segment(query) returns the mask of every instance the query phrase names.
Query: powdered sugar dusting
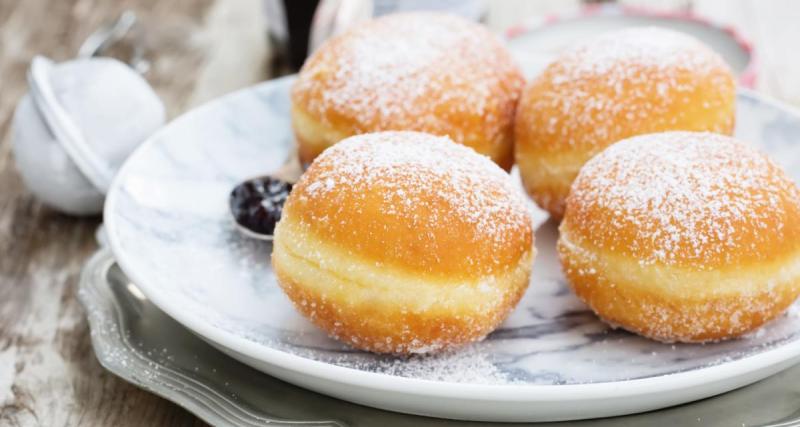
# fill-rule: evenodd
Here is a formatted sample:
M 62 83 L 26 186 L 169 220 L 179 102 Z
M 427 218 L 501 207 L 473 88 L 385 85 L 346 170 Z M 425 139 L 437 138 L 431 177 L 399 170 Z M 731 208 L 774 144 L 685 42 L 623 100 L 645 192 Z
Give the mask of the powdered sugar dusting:
M 797 247 L 800 234 L 797 223 L 800 218 L 800 194 L 794 183 L 771 160 L 745 144 L 724 136 L 710 133 L 669 132 L 634 137 L 613 145 L 587 163 L 573 185 L 567 205 L 570 226 L 582 228 L 581 235 L 588 237 L 596 248 L 620 251 L 635 255 L 642 264 L 687 264 L 702 270 L 725 264 L 773 258 L 776 249 Z
M 515 106 L 523 83 L 522 75 L 498 39 L 482 27 L 457 17 L 430 13 L 410 13 L 392 15 L 369 22 L 331 40 L 319 49 L 305 64 L 293 89 L 292 96 L 309 114 L 329 125 L 344 120 L 353 124 L 352 134 L 383 130 L 419 130 L 449 136 L 458 142 L 470 145 L 472 139 L 498 144 L 509 139 Z M 470 135 L 476 128 L 484 130 L 483 135 Z
M 512 384 L 516 382 L 510 374 L 501 370 L 492 360 L 486 344 L 478 347 L 474 345 L 455 350 L 450 350 L 433 355 L 416 355 L 406 358 L 388 357 L 375 361 L 355 362 L 353 357 L 344 357 L 337 361 L 331 361 L 341 366 L 364 370 L 373 370 L 384 374 L 409 378 L 456 383 L 483 384 Z
M 716 54 L 696 39 L 684 33 L 656 27 L 640 27 L 606 33 L 586 43 L 577 46 L 562 57 L 566 62 L 574 62 L 571 75 L 564 78 L 580 76 L 625 73 L 622 65 L 632 65 L 652 67 L 664 70 L 679 69 L 703 73 L 715 68 L 724 67 L 724 61 Z M 664 91 L 672 81 L 656 82 L 657 90 Z M 622 84 L 621 80 L 614 83 Z
M 312 165 L 295 187 L 287 209 L 294 209 L 294 204 L 302 203 L 304 207 L 298 210 L 312 215 L 304 220 L 311 227 L 349 235 L 357 232 L 360 237 L 353 240 L 355 245 L 379 244 L 387 259 L 400 259 L 432 267 L 443 264 L 446 257 L 468 272 L 493 272 L 495 265 L 504 268 L 516 267 L 521 255 L 529 252 L 532 241 L 532 224 L 524 197 L 511 181 L 510 176 L 487 158 L 446 138 L 415 132 L 381 132 L 351 137 L 326 150 Z M 384 239 L 391 235 L 408 240 L 407 245 Z M 446 245 L 453 253 L 442 253 L 438 245 Z M 459 248 L 467 244 L 471 248 L 460 253 Z M 398 233 L 388 231 L 391 227 L 398 227 Z M 369 220 L 381 216 L 386 221 Z M 475 244 L 482 248 L 476 255 Z
M 732 131 L 735 84 L 730 70 L 721 57 L 692 37 L 675 31 L 650 27 L 610 32 L 568 50 L 549 66 L 529 87 L 523 96 L 522 109 L 536 124 L 524 123 L 518 131 L 557 137 L 561 144 L 593 148 L 592 155 L 617 139 L 648 132 L 670 130 L 690 130 L 726 133 Z M 697 122 L 688 119 L 699 113 L 718 118 Z

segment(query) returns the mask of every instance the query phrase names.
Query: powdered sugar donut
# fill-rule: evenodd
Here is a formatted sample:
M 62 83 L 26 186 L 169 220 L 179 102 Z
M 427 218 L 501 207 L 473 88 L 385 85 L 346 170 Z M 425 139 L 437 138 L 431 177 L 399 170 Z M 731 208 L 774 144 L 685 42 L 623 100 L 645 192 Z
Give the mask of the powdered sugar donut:
M 800 191 L 779 167 L 749 146 L 726 136 L 708 133 L 669 132 L 634 137 L 617 143 L 603 151 L 585 165 L 573 184 L 560 230 L 558 249 L 565 273 L 575 293 L 606 321 L 645 336 L 664 341 L 698 342 L 724 339 L 741 335 L 776 317 L 795 300 L 800 292 Z
M 534 253 L 532 225 L 523 195 L 516 189 L 507 174 L 487 158 L 444 137 L 414 132 L 381 132 L 351 137 L 327 150 L 315 160 L 293 188 L 275 232 L 272 262 L 280 284 L 299 311 L 330 335 L 362 350 L 387 353 L 424 353 L 476 341 L 495 329 L 515 306 L 527 287 Z
M 304 64 L 292 89 L 292 122 L 302 162 L 309 162 L 326 148 L 346 137 L 362 133 L 389 130 L 413 130 L 448 136 L 456 142 L 466 145 L 491 158 L 507 171 L 514 162 L 512 148 L 514 111 L 524 82 L 521 72 L 512 60 L 510 54 L 497 38 L 482 26 L 455 16 L 419 12 L 389 15 L 363 24 L 326 42 Z
M 529 83 L 524 91 L 518 107 L 515 129 L 515 156 L 525 188 L 537 203 L 558 219 L 563 213 L 563 204 L 573 180 L 584 163 L 607 146 L 621 139 L 641 134 L 674 130 L 705 131 L 730 134 L 734 126 L 735 92 L 734 77 L 722 58 L 691 36 L 665 29 L 651 28 L 635 28 L 611 32 L 568 50 L 545 69 L 543 73 Z

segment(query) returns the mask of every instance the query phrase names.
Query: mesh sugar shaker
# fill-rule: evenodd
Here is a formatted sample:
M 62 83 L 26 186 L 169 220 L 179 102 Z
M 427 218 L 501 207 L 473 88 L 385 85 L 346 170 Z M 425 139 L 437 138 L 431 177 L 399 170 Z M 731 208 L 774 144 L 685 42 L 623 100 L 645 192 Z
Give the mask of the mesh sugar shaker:
M 112 58 L 95 56 L 98 52 L 123 36 L 129 31 L 136 19 L 131 13 L 125 13 L 112 25 L 97 32 L 88 38 L 81 50 L 82 57 L 57 64 L 39 55 L 32 60 L 28 73 L 29 91 L 18 104 L 13 121 L 14 131 L 12 146 L 17 168 L 29 190 L 42 202 L 62 212 L 75 215 L 89 215 L 101 212 L 105 195 L 116 172 L 133 150 L 165 123 L 165 106 L 143 77 L 127 64 Z M 130 65 L 142 71 L 141 58 Z

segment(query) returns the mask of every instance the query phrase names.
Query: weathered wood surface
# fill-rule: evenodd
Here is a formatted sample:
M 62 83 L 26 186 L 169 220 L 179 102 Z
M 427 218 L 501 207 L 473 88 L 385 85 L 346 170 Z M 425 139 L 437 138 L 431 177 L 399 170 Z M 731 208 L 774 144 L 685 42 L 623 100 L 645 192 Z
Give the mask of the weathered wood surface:
M 14 106 L 27 89 L 24 73 L 33 54 L 42 54 L 57 60 L 72 58 L 81 42 L 97 27 L 115 18 L 126 7 L 135 10 L 146 31 L 144 40 L 152 67 L 147 76 L 174 115 L 199 102 L 262 79 L 266 41 L 260 0 L 169 0 L 104 1 L 100 0 L 0 0 L 0 182 L 0 425 L 81 425 L 98 426 L 203 425 L 197 418 L 175 405 L 137 388 L 104 371 L 93 356 L 85 315 L 76 298 L 77 282 L 82 264 L 95 249 L 94 232 L 101 218 L 69 218 L 40 205 L 26 191 L 13 166 L 10 149 L 11 123 Z
M 264 78 L 266 50 L 261 0 L 135 0 L 115 1 L 93 0 L 0 0 L 0 205 L 0 425 L 88 425 L 92 426 L 203 425 L 199 420 L 177 406 L 134 387 L 102 370 L 92 353 L 85 316 L 76 298 L 77 279 L 83 263 L 96 247 L 93 234 L 100 218 L 79 219 L 63 216 L 39 204 L 26 192 L 14 168 L 10 151 L 11 117 L 17 101 L 26 90 L 25 71 L 32 55 L 39 53 L 57 60 L 69 59 L 92 30 L 116 17 L 125 7 L 135 10 L 147 30 L 145 40 L 153 67 L 147 76 L 165 102 L 172 117 L 195 104 Z M 761 89 L 774 96 L 800 105 L 800 62 L 795 54 L 800 10 L 792 0 L 754 1 L 705 0 L 693 2 L 695 10 L 742 27 L 761 52 Z M 508 0 L 490 2 L 489 24 L 499 30 L 528 15 L 550 13 L 576 8 L 578 0 Z M 654 3 L 663 8 L 684 7 L 691 2 L 683 0 L 660 0 Z

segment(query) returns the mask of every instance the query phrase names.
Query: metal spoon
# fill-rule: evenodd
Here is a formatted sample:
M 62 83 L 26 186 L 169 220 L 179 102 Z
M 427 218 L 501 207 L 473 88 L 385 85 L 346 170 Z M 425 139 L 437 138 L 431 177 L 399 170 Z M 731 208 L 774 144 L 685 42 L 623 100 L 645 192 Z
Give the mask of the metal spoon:
M 238 231 L 248 237 L 261 240 L 272 241 L 275 226 L 280 218 L 283 206 L 291 190 L 292 186 L 304 171 L 295 152 L 281 168 L 270 174 L 248 179 L 236 185 L 232 190 L 229 197 L 229 208 L 235 224 Z

